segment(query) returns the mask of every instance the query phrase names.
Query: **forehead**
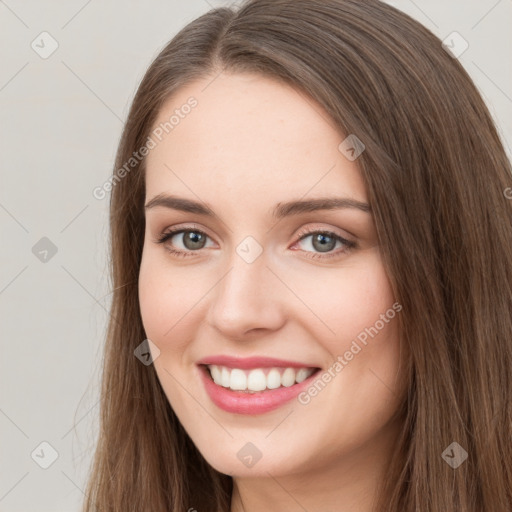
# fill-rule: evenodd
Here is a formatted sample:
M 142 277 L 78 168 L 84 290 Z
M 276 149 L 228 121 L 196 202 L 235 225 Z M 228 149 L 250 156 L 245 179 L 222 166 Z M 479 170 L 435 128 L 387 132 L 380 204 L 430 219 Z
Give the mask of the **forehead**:
M 266 201 L 270 204 L 285 198 L 331 194 L 336 194 L 366 200 L 365 188 L 356 163 L 349 160 L 339 151 L 338 146 L 346 136 L 337 128 L 322 107 L 311 98 L 289 86 L 257 74 L 221 74 L 192 83 L 178 90 L 162 107 L 152 128 L 165 127 L 160 140 L 147 156 L 146 187 L 148 198 L 163 192 L 194 194 L 213 204 L 216 197 L 228 200 L 228 196 Z M 194 108 L 184 107 L 193 97 L 195 104 Z

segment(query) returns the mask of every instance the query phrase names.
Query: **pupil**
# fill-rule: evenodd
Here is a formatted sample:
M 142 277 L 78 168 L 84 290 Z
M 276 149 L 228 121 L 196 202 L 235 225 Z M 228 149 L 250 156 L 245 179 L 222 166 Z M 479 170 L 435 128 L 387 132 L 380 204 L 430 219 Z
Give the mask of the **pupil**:
M 192 244 L 192 247 L 187 247 L 190 248 L 202 248 L 200 247 L 196 247 L 196 243 L 197 244 L 201 245 L 202 240 L 202 236 L 200 233 L 192 232 L 188 232 L 187 235 L 186 240 Z
M 314 245 L 315 249 L 319 249 L 322 252 L 327 252 L 332 249 L 333 249 L 335 244 L 335 240 L 331 237 L 329 235 L 319 234 L 313 239 L 313 247 Z M 325 242 L 325 239 L 331 239 L 331 242 Z M 316 245 L 317 241 L 319 243 L 318 248 Z

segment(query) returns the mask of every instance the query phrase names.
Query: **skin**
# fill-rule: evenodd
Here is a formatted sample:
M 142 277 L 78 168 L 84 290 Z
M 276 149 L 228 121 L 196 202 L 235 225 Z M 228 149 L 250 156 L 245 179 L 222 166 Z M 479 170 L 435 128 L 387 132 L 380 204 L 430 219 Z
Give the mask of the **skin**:
M 371 511 L 377 486 L 393 453 L 393 444 L 401 426 L 393 417 L 402 396 L 400 364 L 403 353 L 400 349 L 396 317 L 388 322 L 318 394 L 305 406 L 295 399 L 273 411 L 257 415 L 231 414 L 214 405 L 203 387 L 196 362 L 203 357 L 222 354 L 243 357 L 260 355 L 303 362 L 327 370 L 339 355 L 343 356 L 360 333 L 375 323 L 396 302 L 380 253 L 372 214 L 351 208 L 324 210 L 273 220 L 269 213 L 277 203 L 295 199 L 339 196 L 369 202 L 357 162 L 348 160 L 337 148 L 344 137 L 317 102 L 288 86 L 256 74 L 220 74 L 186 85 L 166 102 L 154 126 L 165 121 L 193 95 L 199 103 L 147 156 L 146 203 L 161 192 L 207 203 L 217 215 L 211 218 L 158 206 L 146 210 L 146 231 L 139 280 L 140 307 L 146 335 L 161 351 L 153 363 L 165 393 L 178 418 L 206 460 L 218 471 L 235 477 L 231 511 Z M 178 258 L 154 240 L 173 227 L 204 231 L 208 236 L 203 248 L 195 249 L 181 233 L 167 241 L 167 246 L 189 253 L 189 257 Z M 298 238 L 300 228 L 332 231 L 358 245 L 348 251 L 340 241 L 324 252 L 313 244 L 314 235 Z M 264 252 L 250 264 L 237 254 L 236 247 L 249 235 L 259 243 Z M 236 454 L 249 441 L 263 454 L 253 467 L 245 467 Z

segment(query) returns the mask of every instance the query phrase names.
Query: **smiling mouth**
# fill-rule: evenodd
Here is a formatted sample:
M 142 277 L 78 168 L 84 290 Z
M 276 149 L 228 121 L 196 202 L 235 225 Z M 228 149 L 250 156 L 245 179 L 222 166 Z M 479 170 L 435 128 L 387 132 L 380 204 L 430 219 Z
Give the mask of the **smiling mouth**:
M 230 390 L 249 394 L 265 392 L 270 392 L 277 389 L 291 387 L 307 379 L 321 370 L 316 367 L 305 367 L 301 368 L 287 367 L 266 367 L 249 369 L 231 368 L 226 366 L 209 364 L 207 365 L 201 365 L 211 380 L 217 385 Z

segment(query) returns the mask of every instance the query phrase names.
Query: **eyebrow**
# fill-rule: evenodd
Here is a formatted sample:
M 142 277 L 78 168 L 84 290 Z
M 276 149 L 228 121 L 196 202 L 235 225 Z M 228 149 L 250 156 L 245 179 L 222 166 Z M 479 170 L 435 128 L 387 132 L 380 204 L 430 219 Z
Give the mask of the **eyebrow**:
M 347 208 L 356 209 L 368 213 L 372 212 L 369 204 L 355 199 L 339 197 L 324 197 L 315 199 L 301 200 L 294 200 L 287 202 L 277 204 L 272 211 L 272 215 L 273 219 L 279 219 L 290 216 L 321 210 L 346 209 Z M 162 194 L 159 194 L 150 200 L 145 206 L 146 210 L 156 207 L 163 207 L 180 211 L 202 215 L 215 218 L 215 214 L 209 205 L 180 197 Z

